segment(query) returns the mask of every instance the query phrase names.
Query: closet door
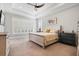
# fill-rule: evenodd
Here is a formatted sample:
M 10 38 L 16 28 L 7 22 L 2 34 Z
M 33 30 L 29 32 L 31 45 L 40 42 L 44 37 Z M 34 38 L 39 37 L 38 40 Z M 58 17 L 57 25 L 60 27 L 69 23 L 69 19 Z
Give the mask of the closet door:
M 77 42 L 78 40 L 77 45 L 77 54 L 79 57 L 79 20 L 77 23 Z

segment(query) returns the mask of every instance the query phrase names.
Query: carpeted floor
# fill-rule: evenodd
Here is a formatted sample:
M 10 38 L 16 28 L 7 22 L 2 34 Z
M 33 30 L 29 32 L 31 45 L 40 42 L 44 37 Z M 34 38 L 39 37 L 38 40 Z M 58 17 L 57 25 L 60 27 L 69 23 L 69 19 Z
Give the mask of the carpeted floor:
M 76 47 L 75 47 L 68 45 L 60 43 L 56 43 L 49 46 L 44 49 L 38 45 L 32 42 L 26 41 L 28 42 L 24 42 L 17 44 L 12 45 L 9 53 L 9 56 L 75 56 L 76 54 Z

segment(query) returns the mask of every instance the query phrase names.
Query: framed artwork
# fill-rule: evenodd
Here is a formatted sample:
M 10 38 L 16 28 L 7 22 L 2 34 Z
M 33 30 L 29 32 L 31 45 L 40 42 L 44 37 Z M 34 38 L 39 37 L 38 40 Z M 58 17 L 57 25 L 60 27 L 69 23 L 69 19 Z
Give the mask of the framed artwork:
M 55 19 L 48 20 L 48 23 L 51 24 L 57 24 L 57 17 L 53 18 Z

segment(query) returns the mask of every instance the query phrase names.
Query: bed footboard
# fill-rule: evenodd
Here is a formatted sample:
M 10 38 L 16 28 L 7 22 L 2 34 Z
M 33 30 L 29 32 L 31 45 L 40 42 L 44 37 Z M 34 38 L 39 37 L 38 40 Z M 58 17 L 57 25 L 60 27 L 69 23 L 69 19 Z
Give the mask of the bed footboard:
M 45 46 L 45 42 L 43 41 L 45 41 L 44 37 L 39 35 L 33 34 L 30 33 L 29 36 L 29 40 L 34 42 L 44 47 Z

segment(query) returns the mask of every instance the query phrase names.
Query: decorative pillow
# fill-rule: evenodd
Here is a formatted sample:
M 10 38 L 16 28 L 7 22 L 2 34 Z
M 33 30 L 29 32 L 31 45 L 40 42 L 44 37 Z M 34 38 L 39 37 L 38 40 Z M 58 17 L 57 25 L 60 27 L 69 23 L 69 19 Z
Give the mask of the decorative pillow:
M 55 32 L 55 30 L 50 28 L 47 28 L 43 31 L 45 32 L 49 32 L 47 33 L 51 32 Z
M 50 32 L 50 29 L 48 27 L 47 30 L 46 28 L 44 32 Z

